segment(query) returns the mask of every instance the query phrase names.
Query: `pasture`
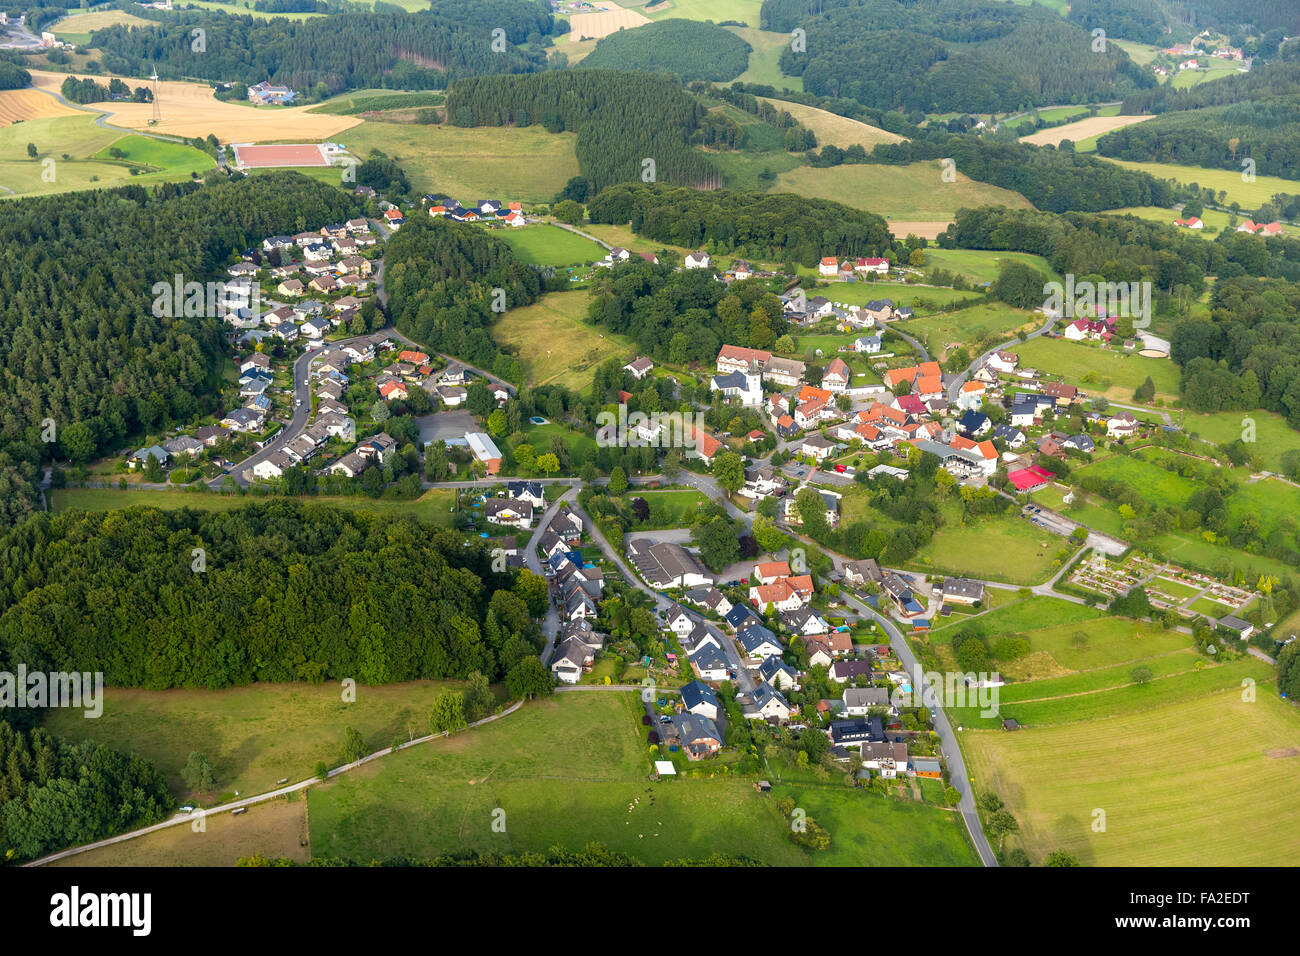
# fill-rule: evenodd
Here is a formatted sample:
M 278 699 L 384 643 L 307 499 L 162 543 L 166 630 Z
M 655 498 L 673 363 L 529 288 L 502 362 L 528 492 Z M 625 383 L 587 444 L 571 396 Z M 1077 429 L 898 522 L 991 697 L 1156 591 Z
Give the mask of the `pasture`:
M 1020 823 L 1019 841 L 1036 862 L 1056 848 L 1070 851 L 1086 866 L 1285 866 L 1300 853 L 1300 832 L 1284 823 L 1300 812 L 1300 712 L 1278 699 L 1272 684 L 1259 684 L 1255 701 L 1244 700 L 1240 684 L 1111 716 L 1009 733 L 975 729 L 962 734 L 963 753 L 980 789 L 997 791 Z M 1092 828 L 1098 808 L 1106 813 L 1103 831 Z M 1249 781 L 1250 799 L 1240 800 L 1242 781 Z M 1209 727 L 1225 728 L 1224 732 L 1206 732 Z
M 802 92 L 803 86 L 802 77 L 788 76 L 781 72 L 779 63 L 781 54 L 789 46 L 790 38 L 788 34 L 759 30 L 755 19 L 748 28 L 729 26 L 725 28 L 748 42 L 752 49 L 749 58 L 748 69 L 737 78 L 736 82 L 770 85 L 777 90 L 787 89 Z
M 699 767 L 710 776 L 647 781 L 649 762 L 639 724 L 641 706 L 635 694 L 570 692 L 530 704 L 499 722 L 393 755 L 310 791 L 308 804 L 313 854 L 367 859 L 399 854 L 422 858 L 454 850 L 514 853 L 545 850 L 554 845 L 577 849 L 594 840 L 652 866 L 680 858 L 702 859 L 716 853 L 750 858 L 769 865 L 971 863 L 956 816 L 929 806 L 899 804 L 853 790 L 798 787 L 812 817 L 830 830 L 833 848 L 820 859 L 795 846 L 777 806 L 778 794 L 757 794 L 749 779 L 731 775 L 719 761 Z M 504 812 L 504 830 L 491 824 Z
M 88 739 L 149 759 L 166 778 L 169 789 L 182 802 L 199 795 L 209 805 L 217 795 L 254 794 L 274 789 L 283 777 L 295 782 L 312 777 L 316 763 L 323 760 L 331 767 L 341 764 L 344 730 L 350 726 L 363 733 L 369 753 L 389 747 L 397 736 L 404 740 L 428 734 L 428 712 L 441 690 L 461 687 L 463 682 L 421 681 L 375 686 L 355 686 L 355 701 L 347 702 L 339 680 L 316 684 L 260 684 L 216 690 L 193 688 L 159 691 L 105 687 L 103 715 L 88 721 L 78 711 L 63 709 L 53 712 L 46 726 L 53 732 L 75 740 Z M 217 785 L 215 794 L 196 795 L 179 774 L 192 750 L 203 754 L 213 766 Z
M 996 345 L 1014 339 L 1019 330 L 1039 327 L 1042 317 L 1026 310 L 1019 310 L 999 302 L 973 305 L 955 312 L 937 312 L 932 315 L 900 323 L 897 328 L 922 342 L 936 359 L 942 361 L 950 351 L 964 347 L 970 348 L 972 356 Z
M 1278 193 L 1294 193 L 1296 188 L 1296 181 L 1258 174 L 1252 182 L 1243 182 L 1241 169 L 1212 169 L 1201 167 L 1152 162 L 1136 162 L 1099 157 L 1127 168 L 1144 171 L 1159 179 L 1172 179 L 1184 184 L 1196 184 L 1203 188 L 1211 188 L 1225 193 L 1224 203 L 1238 202 L 1244 210 L 1251 211 L 1271 201 L 1271 197 Z
M 356 156 L 363 159 L 375 148 L 401 163 L 415 191 L 447 193 L 467 203 L 485 196 L 525 202 L 548 202 L 579 170 L 574 148 L 576 133 L 549 134 L 540 125 L 518 128 L 463 128 L 435 125 L 361 122 L 337 137 Z
M 963 275 L 973 283 L 991 282 L 997 279 L 1003 267 L 1010 263 L 1021 263 L 1032 267 L 1043 273 L 1045 280 L 1058 278 L 1044 258 L 1034 254 L 1004 251 L 928 248 L 924 251 L 926 259 L 925 269 L 941 268 L 951 273 Z
M 1100 395 L 1116 401 L 1132 402 L 1134 392 L 1150 375 L 1155 386 L 1156 398 L 1170 402 L 1178 400 L 1180 371 L 1169 359 L 1150 358 L 1064 339 L 1040 337 L 1016 346 L 1023 365 L 1040 369 L 1063 377 L 1066 382 L 1080 387 L 1091 395 Z
M 563 266 L 588 264 L 603 258 L 606 252 L 600 245 L 555 225 L 544 224 L 494 230 L 494 234 L 508 244 L 522 261 L 541 266 Z
M 560 384 L 579 391 L 589 386 L 596 366 L 610 357 L 632 357 L 636 347 L 630 341 L 605 333 L 583 321 L 590 296 L 583 289 L 545 294 L 539 302 L 505 312 L 492 328 L 493 337 L 502 345 L 515 347 L 527 373 L 529 385 Z
M 1048 579 L 1058 568 L 1057 555 L 1067 544 L 1065 539 L 1038 528 L 1026 520 L 1013 515 L 980 518 L 961 526 L 958 510 L 951 506 L 944 506 L 945 523 L 908 563 L 910 568 L 931 573 L 963 575 L 1015 584 L 1038 584 Z
M 825 168 L 802 166 L 780 174 L 776 181 L 776 190 L 835 201 L 882 215 L 910 221 L 950 221 L 959 208 L 987 205 L 1004 205 L 1011 208 L 1030 208 L 1030 203 L 1018 193 L 972 180 L 958 171 L 954 182 L 944 182 L 939 162 L 926 161 L 902 166 L 878 165 L 847 165 Z
M 128 181 L 142 185 L 190 178 L 191 174 L 213 168 L 215 162 L 206 154 L 191 147 L 98 127 L 92 114 L 74 110 L 72 114 L 33 119 L 0 128 L 0 193 L 7 195 L 46 194 L 80 189 L 119 186 Z M 26 151 L 29 142 L 37 147 L 38 155 L 33 160 Z M 110 148 L 122 151 L 120 156 L 110 155 Z M 40 98 L 55 102 L 44 94 L 36 93 Z

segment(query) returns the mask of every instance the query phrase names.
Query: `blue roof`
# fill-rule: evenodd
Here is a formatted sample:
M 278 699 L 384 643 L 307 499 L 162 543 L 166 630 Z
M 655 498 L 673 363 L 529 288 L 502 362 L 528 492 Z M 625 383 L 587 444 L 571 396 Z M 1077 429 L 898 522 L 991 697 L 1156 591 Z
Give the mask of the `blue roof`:
M 696 680 L 688 683 L 681 688 L 681 695 L 685 705 L 688 710 L 702 703 L 707 703 L 716 707 L 718 703 L 716 693 L 712 688 L 700 681 Z

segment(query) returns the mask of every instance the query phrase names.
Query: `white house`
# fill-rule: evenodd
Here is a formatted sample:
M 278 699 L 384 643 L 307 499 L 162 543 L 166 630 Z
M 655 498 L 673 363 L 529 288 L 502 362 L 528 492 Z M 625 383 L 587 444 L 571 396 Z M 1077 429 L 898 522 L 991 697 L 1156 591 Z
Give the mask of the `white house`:
M 708 268 L 711 263 L 711 259 L 707 253 L 701 251 L 689 253 L 684 260 L 684 267 L 687 269 L 693 269 Z

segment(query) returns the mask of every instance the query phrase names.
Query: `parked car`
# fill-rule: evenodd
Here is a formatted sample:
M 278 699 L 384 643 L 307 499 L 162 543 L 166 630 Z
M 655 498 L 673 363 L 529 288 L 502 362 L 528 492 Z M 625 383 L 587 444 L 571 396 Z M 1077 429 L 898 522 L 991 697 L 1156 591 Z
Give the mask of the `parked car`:
M 844 473 L 846 470 L 846 466 L 843 464 L 835 464 L 835 471 L 838 473 Z

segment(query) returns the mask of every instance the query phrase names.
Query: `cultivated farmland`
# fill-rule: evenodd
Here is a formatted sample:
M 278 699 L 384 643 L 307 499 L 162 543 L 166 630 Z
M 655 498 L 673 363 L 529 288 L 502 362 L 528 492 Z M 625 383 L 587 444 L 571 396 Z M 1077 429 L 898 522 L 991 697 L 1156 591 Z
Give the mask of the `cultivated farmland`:
M 162 119 L 155 125 L 151 125 L 154 106 L 148 103 L 106 102 L 93 106 L 109 115 L 109 121 L 116 125 L 174 136 L 203 137 L 213 133 L 221 142 L 243 142 L 292 140 L 311 141 L 326 139 L 359 123 L 359 118 L 310 112 L 310 106 L 254 108 L 242 103 L 217 101 L 209 85 L 177 81 L 164 81 L 159 84 L 158 106 Z M 57 93 L 66 75 L 33 70 L 33 86 L 40 90 Z M 129 86 L 152 86 L 148 80 L 123 78 Z M 108 76 L 89 76 L 98 83 L 107 83 Z

